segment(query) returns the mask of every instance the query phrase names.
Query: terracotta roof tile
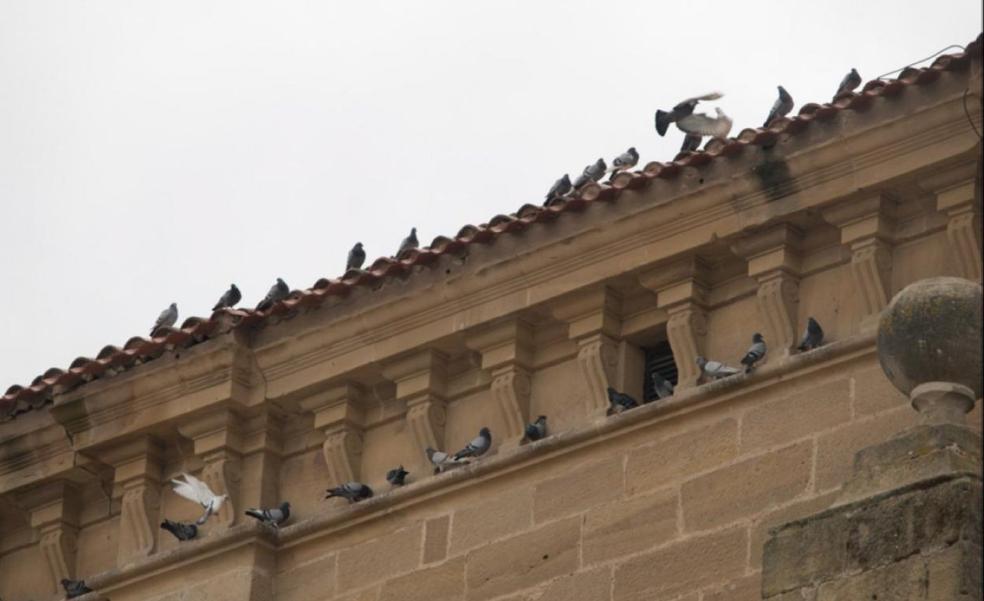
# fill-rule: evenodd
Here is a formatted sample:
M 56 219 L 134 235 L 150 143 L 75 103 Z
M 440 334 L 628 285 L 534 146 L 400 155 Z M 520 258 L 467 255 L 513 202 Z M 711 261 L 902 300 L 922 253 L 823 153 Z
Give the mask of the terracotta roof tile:
M 562 213 L 579 212 L 593 202 L 614 202 L 622 190 L 636 190 L 646 187 L 656 178 L 671 180 L 679 177 L 682 167 L 701 168 L 718 159 L 737 155 L 748 145 L 767 147 L 775 144 L 781 135 L 795 135 L 807 129 L 813 120 L 828 120 L 845 110 L 858 112 L 868 110 L 880 96 L 888 98 L 902 94 L 907 87 L 931 85 L 946 71 L 961 71 L 968 68 L 971 56 L 981 52 L 982 39 L 980 35 L 962 52 L 938 57 L 929 67 L 904 69 L 895 79 L 869 81 L 859 91 L 841 94 L 830 103 L 803 105 L 796 115 L 776 120 L 767 128 L 744 129 L 734 138 L 709 141 L 702 151 L 680 153 L 671 163 L 650 162 L 639 171 L 617 173 L 609 183 L 590 183 L 567 198 L 553 199 L 546 207 L 526 203 L 512 215 L 497 215 L 481 226 L 466 225 L 452 238 L 438 235 L 427 248 L 411 249 L 397 258 L 381 257 L 364 270 L 350 270 L 337 279 L 321 278 L 309 290 L 296 290 L 265 313 L 249 309 L 222 309 L 207 317 L 190 317 L 178 328 L 158 328 L 149 339 L 133 336 L 120 348 L 112 345 L 104 346 L 95 359 L 79 357 L 65 371 L 54 367 L 34 379 L 29 387 L 11 385 L 0 399 L 0 421 L 43 406 L 55 395 L 66 392 L 89 381 L 117 374 L 133 366 L 153 360 L 169 350 L 190 346 L 237 329 L 250 329 L 263 324 L 271 316 L 288 316 L 344 297 L 357 287 L 377 288 L 388 278 L 405 278 L 435 262 L 443 255 L 463 255 L 470 244 L 489 244 L 500 235 L 522 233 L 534 224 L 552 221 Z

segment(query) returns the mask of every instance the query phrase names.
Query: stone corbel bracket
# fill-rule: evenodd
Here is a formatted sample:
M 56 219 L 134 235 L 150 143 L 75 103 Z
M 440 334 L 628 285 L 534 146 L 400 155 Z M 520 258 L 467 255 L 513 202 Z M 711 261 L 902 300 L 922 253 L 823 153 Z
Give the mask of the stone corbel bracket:
M 505 429 L 503 440 L 522 439 L 526 424 L 529 420 L 532 364 L 534 348 L 533 336 L 534 328 L 520 318 L 513 318 L 480 332 L 469 335 L 466 341 L 467 346 L 481 354 L 481 368 L 490 372 L 492 378 L 491 391 L 503 419 Z
M 704 341 L 707 331 L 708 277 L 706 264 L 698 256 L 690 256 L 679 261 L 639 274 L 638 279 L 642 286 L 657 294 L 657 306 L 667 312 L 668 318 L 666 329 L 667 336 L 678 372 L 677 389 L 685 389 L 696 385 L 701 374 L 696 365 L 696 357 L 704 354 Z
M 159 493 L 162 476 L 163 450 L 160 442 L 149 436 L 141 436 L 136 439 L 98 452 L 99 458 L 114 467 L 114 497 L 122 497 L 117 555 L 117 566 L 123 566 L 137 559 L 151 555 L 156 548 L 159 529 L 156 523 L 160 505 Z
M 975 182 L 973 176 L 969 179 L 949 186 L 937 191 L 937 209 L 948 216 L 947 235 L 950 250 L 962 277 L 980 283 L 982 279 L 982 218 L 980 209 L 975 200 Z
M 760 316 L 764 324 L 766 342 L 773 354 L 789 355 L 798 343 L 797 312 L 799 299 L 798 292 L 801 273 L 801 257 L 802 233 L 799 229 L 789 224 L 782 223 L 753 233 L 732 244 L 732 251 L 747 261 L 748 275 L 758 281 L 757 300 Z
M 571 295 L 552 308 L 553 317 L 568 324 L 568 336 L 578 344 L 577 364 L 586 387 L 590 414 L 604 412 L 609 404 L 606 390 L 608 386 L 618 387 L 617 377 L 618 359 L 618 340 L 621 328 L 621 297 L 608 286 L 600 286 Z
M 897 202 L 887 194 L 880 193 L 860 199 L 853 199 L 822 211 L 824 220 L 840 228 L 842 244 L 848 246 L 852 252 L 851 272 L 862 302 L 861 330 L 865 331 L 875 327 L 881 310 L 887 305 L 891 297 L 892 252 Z
M 220 409 L 209 413 L 192 417 L 188 422 L 178 428 L 181 434 L 193 440 L 195 456 L 201 457 L 204 465 L 201 478 L 215 494 L 227 494 L 227 498 L 218 514 L 212 516 L 209 520 L 209 524 L 215 524 L 217 528 L 227 528 L 236 523 L 238 515 L 242 455 L 243 449 L 241 437 L 241 419 L 229 409 Z
M 357 384 L 346 383 L 331 388 L 325 391 L 304 399 L 300 403 L 301 409 L 314 413 L 314 427 L 326 436 L 322 446 L 324 458 L 333 482 L 339 484 L 359 479 L 365 424 L 365 416 L 362 404 L 363 390 Z
M 383 373 L 386 378 L 396 383 L 396 399 L 406 405 L 406 420 L 422 458 L 427 448 L 443 449 L 445 441 L 447 369 L 447 357 L 439 351 L 432 349 L 425 349 L 393 361 L 383 367 Z
M 55 591 L 61 590 L 60 581 L 64 578 L 74 578 L 76 570 L 77 540 L 79 528 L 80 497 L 78 489 L 70 482 L 59 479 L 39 486 L 18 494 L 18 503 L 29 512 L 31 526 L 38 532 L 40 549 L 47 565 L 51 583 Z

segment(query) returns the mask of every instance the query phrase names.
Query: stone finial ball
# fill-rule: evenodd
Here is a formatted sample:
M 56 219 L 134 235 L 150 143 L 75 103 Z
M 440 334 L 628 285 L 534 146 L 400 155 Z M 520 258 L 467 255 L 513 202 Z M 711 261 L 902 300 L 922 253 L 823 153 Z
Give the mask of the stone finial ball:
M 918 385 L 929 382 L 953 382 L 970 388 L 978 399 L 982 394 L 982 322 L 984 318 L 984 304 L 981 285 L 965 279 L 952 277 L 937 277 L 918 281 L 906 287 L 895 296 L 880 316 L 877 339 L 878 356 L 883 371 L 896 388 L 907 395 Z

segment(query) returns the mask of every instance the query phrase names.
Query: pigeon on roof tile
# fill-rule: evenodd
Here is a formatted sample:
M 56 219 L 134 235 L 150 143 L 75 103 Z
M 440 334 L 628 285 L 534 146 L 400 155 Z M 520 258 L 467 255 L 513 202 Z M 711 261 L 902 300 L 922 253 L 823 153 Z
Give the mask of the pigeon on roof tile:
M 852 68 L 850 72 L 842 79 L 834 96 L 835 98 L 839 95 L 846 92 L 850 92 L 857 88 L 861 83 L 861 76 L 855 68 Z
M 150 333 L 152 335 L 159 327 L 171 327 L 176 323 L 178 316 L 178 312 L 176 303 L 171 303 L 165 310 L 161 312 L 154 325 Z
M 677 127 L 682 131 L 688 134 L 694 134 L 702 136 L 710 136 L 718 138 L 726 138 L 730 132 L 733 122 L 719 107 L 715 108 L 716 117 L 711 117 L 703 113 L 694 113 L 681 118 L 676 121 Z
M 192 523 L 187 523 L 177 522 L 166 519 L 160 524 L 160 528 L 169 531 L 178 541 L 186 541 L 191 540 L 197 537 L 198 531 L 196 524 Z
M 749 373 L 754 367 L 754 365 L 764 357 L 767 351 L 767 347 L 763 337 L 760 333 L 754 333 L 751 345 L 741 360 L 741 364 L 746 366 L 744 372 Z
M 578 189 L 591 182 L 596 182 L 600 180 L 607 171 L 607 166 L 603 158 L 599 158 L 593 163 L 585 167 L 581 175 L 577 177 L 573 184 L 573 189 Z
M 572 184 L 568 174 L 565 174 L 553 184 L 549 190 L 545 198 L 545 205 L 549 203 L 553 199 L 562 197 L 570 193 L 572 189 Z
M 608 171 L 611 172 L 613 177 L 618 173 L 632 168 L 638 163 L 639 155 L 635 147 L 630 147 L 630 148 L 613 159 L 612 164 Z
M 346 271 L 353 269 L 360 269 L 364 263 L 366 258 L 366 254 L 364 250 L 362 242 L 357 242 L 348 253 L 346 265 Z
M 267 311 L 271 308 L 278 302 L 286 298 L 290 294 L 290 290 L 287 284 L 282 279 L 278 277 L 275 284 L 271 287 L 264 299 L 256 306 L 256 311 Z
M 811 350 L 817 348 L 822 345 L 824 333 L 818 321 L 812 317 L 808 317 L 808 322 L 804 332 L 802 340 L 797 348 L 800 352 Z
M 416 234 L 416 228 L 412 227 L 410 234 L 401 242 L 396 256 L 398 258 L 403 255 L 403 253 L 409 250 L 418 248 L 419 244 Z
M 490 431 L 488 427 L 482 427 L 478 436 L 473 439 L 461 450 L 454 454 L 453 459 L 456 461 L 468 457 L 477 457 L 482 455 L 488 451 L 491 445 L 492 440 Z
M 213 308 L 213 312 L 223 308 L 233 308 L 241 299 L 241 292 L 233 282 L 230 287 L 220 298 Z
M 718 379 L 728 377 L 740 373 L 739 369 L 727 365 L 721 362 L 712 360 L 708 360 L 702 356 L 696 357 L 696 363 L 701 371 L 702 375 L 712 379 Z
M 269 509 L 246 509 L 245 514 L 256 519 L 265 524 L 278 528 L 288 520 L 290 516 L 290 502 L 283 502 L 278 507 Z
M 693 97 L 680 102 L 669 111 L 657 110 L 655 116 L 655 126 L 657 131 L 660 136 L 664 136 L 670 123 L 677 121 L 681 118 L 691 114 L 700 101 L 709 100 L 716 100 L 724 96 L 719 92 L 712 92 L 704 95 Z
M 794 108 L 794 100 L 784 87 L 780 85 L 778 88 L 778 97 L 774 103 L 762 127 L 768 127 L 773 121 L 786 115 Z
M 338 497 L 347 499 L 351 503 L 355 503 L 373 496 L 373 492 L 370 487 L 360 482 L 352 481 L 335 487 L 331 489 L 327 489 L 325 499 L 329 498 Z

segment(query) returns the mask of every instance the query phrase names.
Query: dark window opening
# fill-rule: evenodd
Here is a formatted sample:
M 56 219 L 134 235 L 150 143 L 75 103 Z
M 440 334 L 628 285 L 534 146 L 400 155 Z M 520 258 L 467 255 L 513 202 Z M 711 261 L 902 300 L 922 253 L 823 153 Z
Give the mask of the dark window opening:
M 678 379 L 678 372 L 669 343 L 664 340 L 651 347 L 643 348 L 645 361 L 643 390 L 645 402 L 650 402 L 658 398 L 653 386 L 652 373 L 658 373 L 676 387 Z

